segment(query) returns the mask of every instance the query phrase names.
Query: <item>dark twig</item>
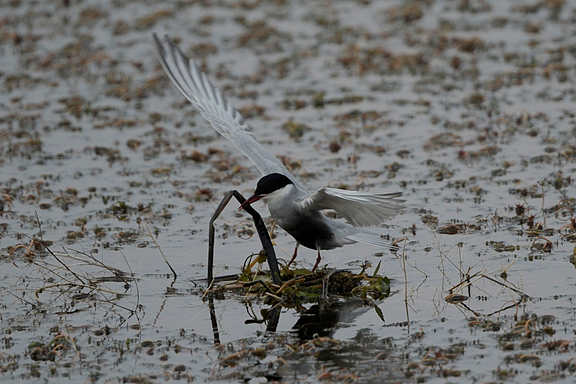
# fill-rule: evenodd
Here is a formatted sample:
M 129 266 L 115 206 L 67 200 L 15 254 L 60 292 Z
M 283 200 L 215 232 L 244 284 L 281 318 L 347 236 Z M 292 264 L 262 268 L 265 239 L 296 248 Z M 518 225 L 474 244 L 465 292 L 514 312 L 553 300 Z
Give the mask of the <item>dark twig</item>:
M 266 227 L 259 213 L 253 209 L 250 205 L 247 205 L 242 208 L 252 216 L 260 238 L 263 248 L 265 252 L 273 282 L 278 285 L 281 285 L 280 273 L 275 253 Z M 215 231 L 214 222 L 216 220 L 232 198 L 235 197 L 240 204 L 244 203 L 246 200 L 237 190 L 230 190 L 225 196 L 216 209 L 209 223 L 209 239 L 208 262 L 208 284 L 212 285 L 214 279 L 213 275 Z
M 519 290 L 507 284 L 505 284 L 489 276 L 482 274 L 480 276 L 493 282 L 511 290 L 520 295 L 523 300 L 529 299 L 531 297 L 530 296 Z
M 243 286 L 247 288 L 258 284 L 262 285 L 263 288 L 268 292 L 272 294 L 274 294 L 274 292 L 266 285 L 264 281 L 260 280 L 255 280 L 255 281 L 244 283 Z
M 156 239 L 155 239 L 148 226 L 147 224 L 146 227 L 146 228 L 150 237 L 157 247 L 165 262 L 166 263 L 173 274 L 174 276 L 174 281 L 177 277 L 177 274 L 169 262 L 167 258 L 164 254 L 159 244 Z
M 265 318 L 265 319 L 267 323 L 267 331 L 270 332 L 276 332 L 281 312 L 282 306 L 277 304 L 268 312 Z
M 220 337 L 218 328 L 218 324 L 214 303 L 214 299 L 213 295 L 209 295 L 208 299 L 212 328 L 214 339 L 214 344 L 217 345 L 221 343 L 220 341 Z
M 82 286 L 88 284 L 77 274 L 73 271 L 64 263 L 52 252 L 44 241 L 42 236 L 42 232 L 41 223 L 38 216 L 37 212 L 35 212 L 35 216 L 39 229 L 40 237 L 40 241 L 42 244 L 45 250 L 49 252 L 54 258 L 58 263 L 59 263 L 70 273 L 77 279 L 81 282 Z M 66 251 L 65 248 L 64 251 Z
M 140 306 L 140 293 L 138 284 L 138 280 L 135 278 L 133 278 L 133 281 L 135 285 L 136 289 L 136 297 L 137 299 L 135 307 L 133 314 L 135 314 L 138 321 L 138 323 L 140 323 L 140 319 L 138 315 L 138 309 Z M 130 272 L 130 275 L 133 277 L 134 275 L 126 257 L 121 250 L 120 253 L 124 259 L 125 262 Z M 125 285 L 128 284 L 125 279 Z

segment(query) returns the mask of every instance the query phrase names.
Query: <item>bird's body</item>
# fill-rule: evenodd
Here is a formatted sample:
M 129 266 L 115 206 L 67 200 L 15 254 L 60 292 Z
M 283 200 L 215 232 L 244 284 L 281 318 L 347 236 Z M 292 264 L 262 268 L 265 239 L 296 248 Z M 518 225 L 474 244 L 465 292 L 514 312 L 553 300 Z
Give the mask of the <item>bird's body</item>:
M 271 215 L 277 224 L 297 240 L 302 246 L 316 250 L 328 250 L 340 247 L 344 245 L 346 241 L 344 235 L 347 234 L 346 228 L 350 226 L 338 221 L 329 219 L 320 210 L 302 210 L 300 202 L 310 195 L 309 193 L 291 185 L 275 196 L 271 197 L 267 197 L 268 208 Z
M 216 131 L 228 139 L 254 163 L 264 176 L 259 180 L 255 193 L 243 204 L 250 204 L 262 198 L 267 201 L 270 213 L 278 225 L 295 238 L 298 243 L 290 264 L 295 258 L 299 244 L 319 252 L 314 271 L 320 262 L 320 250 L 327 250 L 358 242 L 389 249 L 398 248 L 384 240 L 381 235 L 367 230 L 361 227 L 377 225 L 396 214 L 402 207 L 399 192 L 375 194 L 331 188 L 321 188 L 313 193 L 309 192 L 286 168 L 280 161 L 266 150 L 254 139 L 242 117 L 223 96 L 218 88 L 214 87 L 203 72 L 190 60 L 166 37 L 163 43 L 154 35 L 161 64 L 175 86 L 200 112 Z M 321 211 L 330 209 L 346 219 L 348 223 L 328 218 Z

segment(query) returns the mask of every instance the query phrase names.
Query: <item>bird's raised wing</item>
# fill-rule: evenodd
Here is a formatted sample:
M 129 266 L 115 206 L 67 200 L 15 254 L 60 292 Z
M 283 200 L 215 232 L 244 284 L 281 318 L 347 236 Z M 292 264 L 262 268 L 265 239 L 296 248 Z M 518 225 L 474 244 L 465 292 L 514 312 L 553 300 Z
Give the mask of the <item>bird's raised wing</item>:
M 298 186 L 305 189 L 276 157 L 271 154 L 256 141 L 240 113 L 235 110 L 231 103 L 226 100 L 219 89 L 213 86 L 205 74 L 198 67 L 193 60 L 187 58 L 179 48 L 166 35 L 163 41 L 153 34 L 158 53 L 159 61 L 173 84 L 187 100 L 199 110 L 201 114 L 211 125 L 216 131 L 229 140 L 246 156 L 253 162 L 263 175 L 274 173 L 280 173 L 288 177 Z
M 368 193 L 331 188 L 321 188 L 317 192 L 302 200 L 298 203 L 301 210 L 315 210 L 332 209 L 347 220 L 351 224 L 358 227 L 363 227 L 377 225 L 396 214 L 403 208 L 401 203 L 405 201 L 397 198 L 403 194 L 400 192 L 372 194 Z

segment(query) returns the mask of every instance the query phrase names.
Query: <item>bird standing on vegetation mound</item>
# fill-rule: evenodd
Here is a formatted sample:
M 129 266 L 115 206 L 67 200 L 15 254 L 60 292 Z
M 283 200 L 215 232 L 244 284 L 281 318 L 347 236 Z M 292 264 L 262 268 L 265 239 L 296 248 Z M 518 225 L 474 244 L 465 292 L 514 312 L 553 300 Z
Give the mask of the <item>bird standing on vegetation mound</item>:
M 363 227 L 377 225 L 399 212 L 402 208 L 401 192 L 383 193 L 369 193 L 324 187 L 312 193 L 299 183 L 280 161 L 266 150 L 255 140 L 243 118 L 223 96 L 218 88 L 214 87 L 193 60 L 187 58 L 177 46 L 166 36 L 163 42 L 154 34 L 160 62 L 172 82 L 182 95 L 194 105 L 217 132 L 228 139 L 253 162 L 264 176 L 258 182 L 255 192 L 240 208 L 263 198 L 267 201 L 270 213 L 279 226 L 296 239 L 296 248 L 288 266 L 295 260 L 299 244 L 319 252 L 312 272 L 316 270 L 321 260 L 320 250 L 328 250 L 359 242 L 396 251 L 396 246 L 384 240 L 380 234 L 365 230 Z M 328 218 L 321 212 L 329 208 L 346 219 L 348 223 Z

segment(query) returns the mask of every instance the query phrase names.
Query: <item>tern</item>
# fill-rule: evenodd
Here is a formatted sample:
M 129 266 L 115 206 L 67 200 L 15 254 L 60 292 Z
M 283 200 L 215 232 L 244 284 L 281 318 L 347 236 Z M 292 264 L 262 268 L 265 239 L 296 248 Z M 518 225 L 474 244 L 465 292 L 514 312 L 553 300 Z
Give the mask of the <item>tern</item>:
M 397 246 L 386 241 L 380 234 L 366 230 L 364 227 L 378 225 L 398 213 L 403 207 L 404 200 L 400 199 L 402 192 L 380 193 L 370 193 L 325 187 L 313 192 L 308 191 L 288 170 L 280 161 L 257 142 L 241 115 L 209 80 L 206 74 L 173 43 L 167 35 L 162 41 L 153 33 L 157 49 L 159 61 L 174 86 L 201 114 L 217 132 L 232 142 L 247 158 L 251 160 L 264 176 L 258 182 L 254 192 L 238 210 L 263 198 L 267 202 L 270 213 L 275 222 L 296 240 L 296 246 L 288 267 L 295 259 L 300 245 L 317 251 L 317 259 L 312 271 L 316 270 L 321 260 L 320 250 L 329 250 L 353 243 L 361 243 L 392 250 L 398 250 Z M 329 218 L 321 211 L 333 210 L 348 222 Z

